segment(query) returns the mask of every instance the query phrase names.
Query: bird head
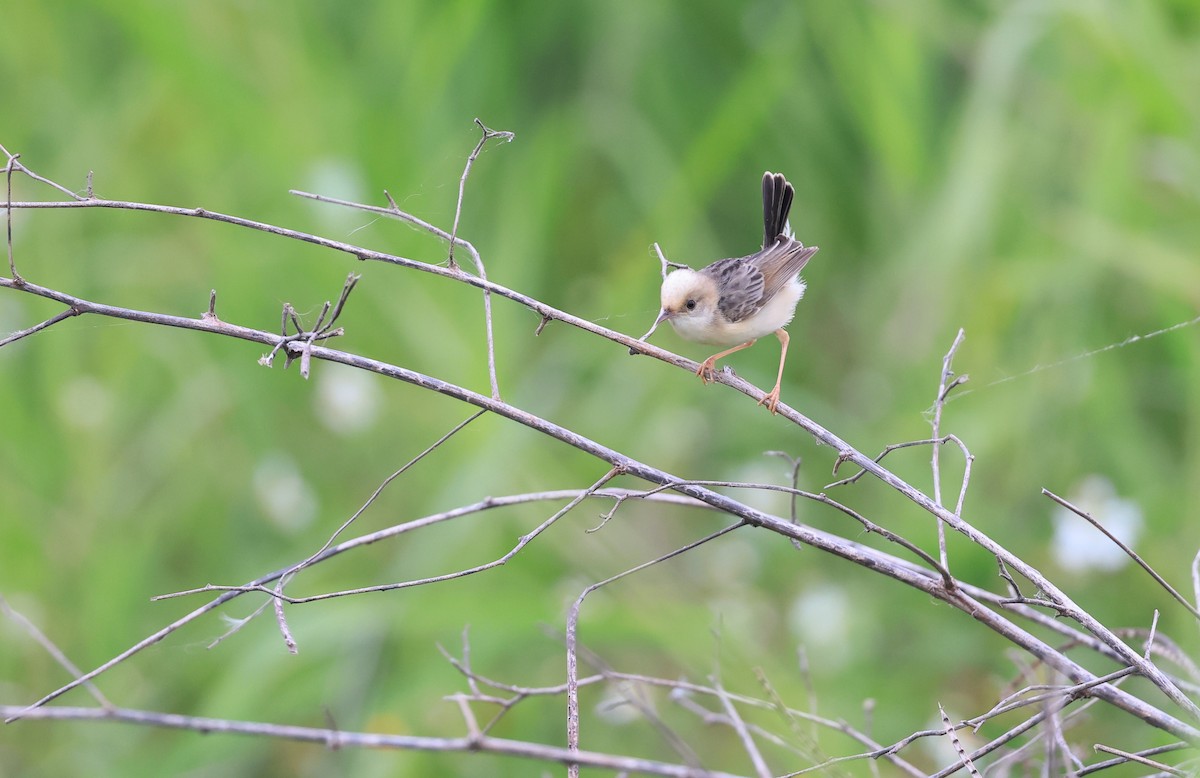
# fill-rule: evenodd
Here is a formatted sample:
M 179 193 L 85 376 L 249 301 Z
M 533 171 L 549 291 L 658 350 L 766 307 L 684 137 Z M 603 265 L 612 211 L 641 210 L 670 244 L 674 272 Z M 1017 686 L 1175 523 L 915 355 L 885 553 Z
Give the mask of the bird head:
M 669 320 L 678 333 L 689 339 L 697 339 L 688 335 L 694 331 L 701 331 L 712 319 L 716 312 L 719 296 L 716 282 L 708 275 L 689 269 L 679 269 L 666 276 L 661 287 L 661 311 L 652 328 L 643 339 L 651 335 L 660 323 Z

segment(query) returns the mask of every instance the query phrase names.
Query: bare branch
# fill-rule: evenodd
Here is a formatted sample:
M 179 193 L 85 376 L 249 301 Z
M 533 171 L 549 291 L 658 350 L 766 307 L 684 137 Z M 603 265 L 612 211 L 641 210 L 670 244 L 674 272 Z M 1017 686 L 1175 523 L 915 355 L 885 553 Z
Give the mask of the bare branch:
M 63 651 L 30 620 L 12 607 L 4 597 L 0 594 L 0 611 L 32 637 L 53 659 L 71 675 L 77 679 L 81 677 L 83 673 L 66 655 Z M 94 684 L 88 681 L 84 685 L 95 700 L 105 709 L 113 709 L 113 705 Z
M 43 330 L 66 319 L 70 318 L 79 314 L 81 312 L 72 307 L 68 308 L 52 317 L 38 324 L 23 330 L 12 333 L 6 337 L 0 339 L 0 347 L 2 347 Z
M 939 703 L 938 708 L 944 727 L 944 734 L 948 737 L 959 757 L 960 765 L 967 768 L 969 774 L 975 778 L 981 778 L 980 774 L 967 754 L 956 734 L 955 729 L 950 720 L 943 707 Z
M 727 715 L 729 720 L 744 748 L 749 756 L 759 778 L 772 778 L 773 773 L 769 768 L 735 706 L 721 684 L 719 678 L 714 678 L 709 680 L 717 691 L 720 702 Z
M 1119 756 L 1128 762 L 1134 762 L 1148 766 L 1167 774 L 1186 778 L 1195 774 L 1177 769 L 1139 754 L 1118 749 L 1100 744 L 1095 744 L 1094 749 L 1098 752 L 1113 754 Z
M 207 735 L 226 734 L 266 737 L 345 748 L 466 753 L 478 752 L 571 765 L 575 764 L 615 771 L 681 778 L 739 778 L 727 772 L 698 769 L 646 759 L 583 751 L 572 752 L 560 747 L 489 737 L 440 738 L 347 731 L 189 716 L 123 708 L 110 709 L 49 706 L 31 711 L 11 706 L 0 706 L 0 715 L 11 718 L 115 722 L 191 731 Z
M 966 375 L 950 380 L 954 374 L 952 367 L 953 358 L 965 337 L 965 331 L 960 328 L 950 348 L 944 356 L 931 424 L 933 439 L 939 439 L 941 435 L 941 423 L 943 410 L 947 395 L 954 387 L 967 380 Z M 940 445 L 932 445 L 931 450 L 931 465 L 934 502 L 939 506 L 943 504 L 940 463 Z M 945 537 L 945 525 L 941 522 L 937 522 L 939 558 L 943 569 L 948 569 L 948 562 Z M 966 485 L 964 477 L 963 494 L 965 495 Z M 956 513 L 961 513 L 961 508 Z
M 448 258 L 448 263 L 451 269 L 458 269 L 454 257 L 454 248 L 459 226 L 466 183 L 472 166 L 489 139 L 499 139 L 509 143 L 516 137 L 513 132 L 492 130 L 485 126 L 478 117 L 473 121 L 482 131 L 482 137 L 469 156 L 465 165 L 459 184 L 458 197 L 452 229 L 450 235 Z
M 1170 753 L 1182 750 L 1190 750 L 1195 748 L 1194 744 L 1184 743 L 1173 743 L 1142 750 L 1135 752 L 1130 752 L 1134 755 L 1143 757 L 1154 756 L 1165 753 Z M 1130 760 L 1127 756 L 1123 755 L 1118 758 L 1105 761 L 1086 766 L 1077 773 L 1081 777 L 1117 766 L 1128 764 Z
M 9 154 L 6 149 L 4 153 L 8 156 L 5 168 L 6 180 L 6 204 L 5 208 L 6 226 L 6 236 L 7 254 L 11 278 L 17 285 L 22 284 L 23 280 L 16 268 L 13 250 L 12 215 L 12 175 L 18 164 L 19 154 L 15 155 Z
M 1200 611 L 1196 608 L 1135 552 L 1126 544 L 1109 531 L 1089 514 L 1063 498 L 1048 490 L 1043 488 L 1041 493 L 1068 510 L 1085 520 L 1103 534 L 1135 562 L 1177 601 L 1195 617 L 1200 620 Z
M 577 598 L 568 613 L 566 628 L 567 666 L 567 733 L 568 749 L 574 750 L 579 748 L 579 725 L 577 637 L 579 613 L 586 597 L 594 591 L 618 580 L 684 553 L 741 527 L 746 522 L 740 522 L 726 527 L 673 551 L 589 586 Z M 569 774 L 574 778 L 578 773 L 578 768 L 569 768 Z

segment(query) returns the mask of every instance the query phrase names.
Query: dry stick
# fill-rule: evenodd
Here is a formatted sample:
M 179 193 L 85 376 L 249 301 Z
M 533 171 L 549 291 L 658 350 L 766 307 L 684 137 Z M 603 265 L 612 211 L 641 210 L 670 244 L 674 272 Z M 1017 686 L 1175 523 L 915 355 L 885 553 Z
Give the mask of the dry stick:
M 978 731 L 982 725 L 991 719 L 1020 708 L 1054 699 L 1066 698 L 1071 699 L 1083 696 L 1085 692 L 1099 685 L 1110 683 L 1136 673 L 1135 668 L 1126 667 L 1087 682 L 1070 686 L 1035 684 L 1027 686 L 1003 699 L 984 714 L 964 721 L 962 725 L 969 726 Z M 1021 696 L 1029 692 L 1042 690 L 1046 692 L 1029 697 Z
M 454 250 L 461 214 L 466 182 L 472 166 L 486 143 L 489 139 L 496 138 L 511 142 L 515 137 L 513 132 L 490 130 L 477 117 L 474 122 L 481 128 L 483 135 L 467 160 L 460 181 L 455 213 L 448 249 L 448 264 L 451 269 L 458 269 L 454 256 Z M 500 394 L 496 369 L 491 303 L 491 292 L 485 289 L 483 294 L 484 300 L 485 326 L 489 376 L 493 399 L 500 399 Z M 475 251 L 472 255 L 481 279 L 486 280 L 486 273 L 480 255 Z
M 952 368 L 953 357 L 966 336 L 964 329 L 960 328 L 949 350 L 944 356 L 931 424 L 933 439 L 939 439 L 941 435 L 941 424 L 942 414 L 947 395 L 951 389 L 965 381 L 965 376 L 957 378 L 951 384 L 950 379 L 954 374 Z M 942 495 L 940 461 L 940 445 L 936 444 L 931 447 L 931 465 L 933 488 L 933 499 L 938 506 L 942 505 Z M 944 525 L 940 520 L 937 524 L 937 533 L 939 553 L 942 568 L 948 570 L 948 563 Z M 953 585 L 953 579 L 947 578 L 947 585 Z
M 943 732 L 949 739 L 959 757 L 960 766 L 966 767 L 969 773 L 976 778 L 981 778 L 980 774 L 969 757 L 966 753 L 959 739 L 951 722 L 942 705 L 939 703 L 938 708 L 944 728 Z
M 927 439 L 907 441 L 888 445 L 877 455 L 873 458 L 874 462 L 879 463 L 888 455 L 896 450 L 917 446 L 941 444 L 946 442 L 948 438 L 932 438 Z M 865 469 L 859 469 L 854 475 L 825 485 L 823 489 L 830 489 L 855 483 L 868 473 Z M 839 457 L 835 462 L 831 474 L 836 475 L 842 466 L 847 460 Z
M 1066 738 L 1067 731 L 1079 720 L 1084 719 L 1082 706 L 1067 714 L 1062 714 L 1068 704 L 1064 701 L 1046 702 L 1046 724 L 1037 736 L 1044 739 L 1046 751 L 1043 764 L 1045 773 L 1054 775 L 1056 770 L 1060 774 L 1073 778 L 1077 776 L 1078 771 L 1084 767 L 1084 761 L 1075 754 Z
M 976 761 L 1006 745 L 1021 735 L 1048 720 L 1050 712 L 1044 707 L 1040 711 L 968 755 L 971 760 Z M 1041 736 L 1040 732 L 1015 750 L 1005 753 L 990 767 L 994 769 L 998 763 L 1007 761 L 1014 762 L 1018 760 L 1022 752 L 1031 748 Z M 1101 700 L 1092 697 L 1081 704 L 1065 718 L 1072 720 L 1080 718 L 1087 709 Z M 991 712 L 981 717 L 963 722 L 959 726 L 970 726 L 978 733 L 985 717 L 989 718 L 1000 714 Z M 956 772 L 963 765 L 954 763 L 928 778 L 946 778 Z M 945 734 L 940 730 L 931 730 L 923 733 L 917 733 L 909 738 Z M 1124 676 L 1129 675 L 1127 668 L 1112 676 Z
M 1178 678 L 1177 682 L 1182 684 L 1187 683 L 1192 693 L 1200 693 L 1200 685 L 1194 682 L 1200 681 L 1200 669 L 1178 644 L 1165 635 L 1161 634 L 1149 635 L 1146 630 L 1135 628 L 1126 628 L 1115 630 L 1123 636 L 1136 639 L 1141 638 L 1153 638 L 1153 642 L 1142 641 L 1151 654 L 1162 657 L 1175 664 L 1187 675 L 1187 679 Z M 1155 609 L 1155 615 L 1159 611 Z
M 42 176 L 36 173 L 18 161 L 20 154 L 12 154 L 0 143 L 0 152 L 6 155 L 9 159 L 8 166 L 32 179 L 50 187 L 78 201 L 82 201 L 91 197 L 91 187 L 92 173 L 88 173 L 88 198 L 81 197 L 69 189 L 56 182 Z
M 1132 755 L 1145 757 L 1182 750 L 1192 750 L 1194 746 L 1187 743 L 1174 743 L 1133 752 Z M 1117 766 L 1128 764 L 1130 760 L 1124 756 L 1088 765 L 1079 771 L 1080 778 L 1087 775 Z
M 948 434 L 939 438 L 934 438 L 901 442 L 887 445 L 873 460 L 877 464 L 894 451 L 910 447 L 927 445 L 938 446 L 951 442 L 955 443 L 963 454 L 964 458 L 964 473 L 960 488 L 959 500 L 956 506 L 955 514 L 960 516 L 969 484 L 971 468 L 974 458 L 963 441 L 953 434 Z M 859 469 L 854 475 L 825 485 L 824 490 L 853 484 L 867 474 L 867 470 Z M 839 457 L 835 462 L 832 474 L 836 474 L 847 460 Z
M 867 752 L 829 760 L 829 764 L 853 760 L 885 758 L 916 778 L 921 778 L 924 773 L 897 756 L 887 753 L 888 749 L 882 746 L 864 733 L 853 728 L 844 721 L 836 721 L 785 706 L 785 715 L 810 721 L 817 726 L 822 726 L 840 733 L 872 749 Z M 604 682 L 620 681 L 670 689 L 673 701 L 680 695 L 701 694 L 717 697 L 716 689 L 682 680 L 665 679 L 616 671 L 604 666 L 599 674 L 579 679 L 578 684 L 580 688 Z M 566 684 L 544 687 L 523 687 L 505 683 L 471 672 L 471 677 L 492 688 L 523 697 L 563 694 L 566 689 Z M 738 703 L 762 709 L 778 710 L 776 703 L 726 691 L 727 696 Z M 455 668 L 466 674 L 461 664 L 442 649 L 442 653 Z M 590 654 L 587 661 L 602 665 L 603 661 Z M 805 772 L 822 767 L 806 768 Z M 940 730 L 932 734 L 942 735 Z M 713 715 L 706 710 L 704 715 Z
M 336 591 L 301 597 L 282 595 L 273 588 L 259 584 L 244 586 L 207 585 L 197 589 L 160 596 L 153 599 L 163 599 L 199 593 L 232 591 L 241 593 L 260 592 L 269 595 L 273 602 L 297 605 L 362 594 L 392 591 L 443 582 L 471 576 L 504 565 L 535 539 L 584 500 L 597 491 L 598 486 L 622 473 L 620 467 L 615 467 L 593 486 L 578 493 L 572 501 L 525 535 L 521 536 L 515 546 L 499 558 L 477 565 L 452 572 L 422 578 Z M 316 562 L 323 562 L 327 555 L 322 555 Z
M 1148 636 L 1144 644 L 1144 650 L 1143 657 L 1149 660 L 1155 643 L 1156 635 L 1160 613 L 1156 607 L 1153 612 L 1153 617 Z
M 23 717 L 34 719 L 79 720 L 102 722 L 117 722 L 191 731 L 211 735 L 215 733 L 267 737 L 313 743 L 334 749 L 347 747 L 464 753 L 478 752 L 565 764 L 576 763 L 609 771 L 683 778 L 741 778 L 731 773 L 698 769 L 646 759 L 585 751 L 569 752 L 564 748 L 535 743 L 484 736 L 476 738 L 440 738 L 347 731 L 198 717 L 122 708 L 108 710 L 92 708 L 48 707 L 23 713 Z M 0 706 L 0 715 L 12 717 L 22 713 L 23 709 L 13 706 Z
M 11 607 L 6 598 L 0 595 L 0 611 L 23 629 L 62 667 L 73 677 L 78 678 L 82 675 L 82 671 L 70 660 L 62 650 L 31 621 L 18 611 Z M 113 709 L 113 705 L 93 683 L 87 682 L 85 686 L 94 699 L 105 709 Z
M 711 711 L 686 693 L 672 693 L 670 700 L 685 710 L 696 715 L 705 726 L 719 725 L 733 727 L 733 723 L 729 716 Z M 810 755 L 801 747 L 794 746 L 783 738 L 757 725 L 746 724 L 748 732 L 800 758 L 809 759 Z M 728 698 L 728 693 L 724 696 Z
M 461 637 L 462 659 L 462 667 L 465 669 L 468 680 L 468 686 L 474 694 L 479 695 L 480 691 L 477 683 L 471 674 L 469 626 L 464 626 Z
M 538 501 L 555 501 L 588 496 L 587 489 L 575 489 L 521 494 L 503 497 L 491 497 L 479 502 L 397 525 L 346 541 L 325 551 L 313 564 L 320 563 L 340 554 L 442 522 L 490 509 Z M 210 585 L 153 596 L 151 602 L 211 592 L 228 592 L 238 594 L 261 592 L 276 598 L 275 590 L 262 585 L 276 580 L 291 568 L 283 568 L 241 586 Z M 655 495 L 650 499 L 685 507 L 711 508 L 705 504 L 692 498 L 673 495 Z M 622 489 L 598 489 L 590 496 L 619 499 L 632 496 L 642 498 L 642 494 Z M 282 597 L 289 604 L 299 604 L 363 591 L 355 590 L 351 592 L 336 592 L 305 598 Z M 398 585 L 384 585 L 394 588 L 404 588 L 414 585 L 413 581 Z
M 330 548 L 339 536 L 373 504 L 390 484 L 472 422 L 484 414 L 486 410 L 479 410 L 453 428 L 386 478 L 376 489 L 363 505 L 338 527 L 318 550 L 279 578 L 275 588 L 275 598 L 277 619 L 290 653 L 298 653 L 295 641 L 290 638 L 282 610 L 283 589 L 295 575 L 310 565 Z
M 798 489 L 799 477 L 799 471 L 802 465 L 802 457 L 793 457 L 784 451 L 772 450 L 764 453 L 768 456 L 775 456 L 783 459 L 788 462 L 790 473 L 790 484 L 792 489 Z M 797 505 L 797 494 L 793 494 L 789 502 L 790 519 L 794 523 L 798 522 Z
M 793 747 L 790 743 L 784 744 L 788 749 L 812 761 L 828 759 L 817 739 L 817 726 L 814 721 L 812 734 L 802 731 L 798 717 L 791 715 L 782 697 L 769 680 L 763 668 L 755 666 L 753 670 L 757 681 L 764 691 L 773 709 L 787 726 L 795 739 L 801 744 Z M 870 738 L 871 734 L 869 726 L 864 729 L 864 733 Z M 763 733 L 760 727 L 754 727 L 754 732 Z M 920 773 L 913 773 L 919 777 Z
M 773 774 L 762 755 L 745 723 L 720 681 L 719 677 L 715 677 L 710 680 L 717 691 L 720 702 L 751 761 L 759 778 L 772 778 Z
M 740 521 L 659 557 L 624 571 L 607 579 L 593 584 L 584 589 L 569 610 L 566 625 L 567 692 L 567 738 L 568 750 L 577 750 L 579 746 L 578 658 L 578 648 L 577 635 L 579 614 L 584 601 L 590 593 L 604 586 L 679 555 L 726 534 L 745 525 L 747 521 Z M 578 765 L 568 765 L 568 778 L 578 778 Z
M 1194 776 L 1194 773 L 1186 772 L 1147 758 L 1138 754 L 1122 750 L 1099 744 L 1095 744 L 1094 749 L 1099 752 L 1107 753 L 1119 756 L 1131 762 L 1134 762 L 1148 766 L 1167 774 L 1187 778 L 1187 776 Z
M 638 694 L 640 685 L 655 686 L 656 684 L 632 676 L 622 677 L 596 653 L 581 645 L 576 648 L 582 660 L 598 669 L 602 678 L 613 686 L 626 704 L 630 705 L 642 716 L 685 763 L 697 769 L 701 766 L 700 758 L 693 748 L 658 715 L 651 704 L 643 700 Z M 686 694 L 673 685 L 667 685 L 670 690 L 668 697 L 673 702 L 677 702 L 678 695 Z M 565 633 L 561 637 L 565 645 Z M 580 686 L 584 685 L 581 679 Z
M 805 648 L 802 644 L 797 646 L 797 667 L 805 692 L 809 712 L 815 718 L 819 709 L 819 702 L 815 685 L 812 675 L 810 662 Z M 819 744 L 819 731 L 814 720 L 811 732 L 811 739 L 814 744 Z
M 656 712 L 652 704 L 640 696 L 641 686 L 628 682 L 614 684 L 615 691 L 621 698 L 623 703 L 629 705 L 650 724 L 653 729 L 682 760 L 691 767 L 699 768 L 701 764 L 700 757 L 683 736 L 678 733 L 660 716 Z M 597 655 L 585 649 L 580 649 L 586 662 L 602 667 L 606 672 L 611 670 Z M 674 689 L 670 694 L 671 701 L 676 702 Z M 611 682 L 611 677 L 605 679 Z
M 794 488 L 774 484 L 707 480 L 688 480 L 669 483 L 643 492 L 644 495 L 651 495 L 668 489 L 675 490 L 682 485 L 694 485 L 708 487 L 720 487 L 783 492 L 794 497 L 801 497 L 827 505 L 858 521 L 868 533 L 874 533 L 895 544 L 899 545 L 914 554 L 942 575 L 943 579 L 950 579 L 950 573 L 939 565 L 934 558 L 914 543 L 899 535 L 871 521 L 853 509 L 829 497 L 823 493 L 814 493 Z M 792 523 L 797 523 L 793 508 Z M 606 515 L 606 520 L 611 517 L 611 513 Z
M 23 330 L 15 332 L 6 337 L 0 339 L 0 347 L 4 346 L 45 329 L 66 319 L 80 314 L 80 312 L 72 308 L 71 307 L 40 323 Z
M 916 569 L 891 556 L 834 535 L 758 511 L 735 500 L 703 488 L 683 485 L 675 490 L 753 524 L 843 558 L 925 592 L 960 609 L 1078 683 L 1094 677 L 1086 669 L 960 590 L 952 593 L 926 571 Z M 463 401 L 524 425 L 624 469 L 629 474 L 657 484 L 672 484 L 680 479 L 516 407 L 444 381 L 394 365 L 321 346 L 311 348 L 313 357 L 373 372 Z M 21 290 L 78 307 L 82 312 L 220 334 L 270 346 L 277 346 L 286 339 L 271 333 L 221 322 L 146 312 L 95 303 L 26 282 Z M 960 525 L 956 528 L 992 552 L 1012 559 L 1011 565 L 1047 592 L 1057 590 L 1042 575 L 942 507 L 933 505 L 928 497 L 855 451 L 846 456 L 944 520 Z M 1139 669 L 1158 686 L 1182 698 L 1189 713 L 1194 706 L 1165 675 L 1143 659 L 1081 609 L 1075 617 L 1122 662 L 1139 665 Z M 1139 699 L 1116 689 L 1100 689 L 1097 696 L 1153 725 L 1184 738 L 1200 741 L 1200 731 Z M 839 451 L 852 451 L 841 439 L 781 403 L 780 413 L 812 427 L 820 439 L 829 439 Z M 721 380 L 752 395 L 759 391 L 743 381 L 731 378 Z M 78 684 L 68 684 L 34 704 L 43 704 Z M 161 640 L 161 634 L 147 639 L 119 657 Z M 0 287 L 14 287 L 12 280 L 0 278 Z M 476 285 L 481 281 L 466 274 L 463 280 Z M 284 347 L 290 351 L 301 348 L 290 342 Z M 633 341 L 618 333 L 611 333 L 614 338 Z M 583 328 L 596 328 L 591 323 L 581 320 Z M 648 354 L 659 350 L 655 347 L 646 346 Z M 576 318 L 563 313 L 563 321 Z M 673 361 L 680 358 L 663 351 Z M 1048 618 L 1040 623 L 1053 624 Z
M 477 503 L 408 522 L 347 541 L 328 550 L 319 561 L 402 534 L 463 516 L 492 509 L 537 501 L 554 501 L 577 497 L 582 490 L 561 490 L 490 498 Z M 140 641 L 96 668 L 47 696 L 33 706 L 44 704 L 111 669 L 126 659 L 159 642 L 177 630 L 246 592 L 276 580 L 288 570 L 288 566 L 262 576 L 243 587 L 226 591 L 211 601 L 176 620 Z M 658 495 L 653 500 L 683 505 L 708 507 L 694 499 L 669 495 Z M 610 497 L 623 492 L 623 490 L 599 490 L 595 496 Z M 169 599 L 182 594 L 170 594 L 151 598 L 152 600 Z M 201 588 L 187 593 L 195 593 L 208 590 Z
M 1193 588 L 1193 595 L 1196 602 L 1196 606 L 1200 608 L 1200 550 L 1192 559 L 1191 569 Z
M 14 282 L 20 284 L 24 281 L 16 269 L 13 248 L 12 211 L 12 177 L 14 170 L 18 164 L 19 154 L 14 155 L 10 154 L 4 148 L 4 152 L 8 157 L 5 168 L 7 189 L 5 214 L 6 218 L 7 252 L 8 261 L 10 268 L 10 274 Z
M 1200 611 L 1189 602 L 1173 587 L 1134 551 L 1109 531 L 1089 514 L 1063 498 L 1048 490 L 1043 488 L 1041 493 L 1068 510 L 1084 519 L 1104 535 L 1141 567 L 1177 601 L 1195 617 L 1200 620 Z
M 1059 608 L 1104 643 L 1124 662 L 1137 664 L 1140 672 L 1195 721 L 1200 721 L 1200 708 L 1172 683 L 1170 678 L 1146 661 L 1039 572 L 966 521 L 932 501 L 928 496 L 860 453 L 841 438 L 783 403 L 779 405 L 779 414 L 813 435 L 818 441 L 837 449 L 839 456 L 858 465 L 1007 564 L 1042 590 Z M 543 320 L 559 320 L 695 373 L 697 363 L 561 311 L 525 295 L 468 274 L 292 230 L 205 210 L 95 199 L 58 202 L 10 203 L 10 207 L 46 208 L 105 207 L 152 211 L 218 220 L 343 251 L 363 260 L 383 261 L 447 277 L 509 298 L 540 314 Z M 395 372 L 386 374 L 453 396 L 446 383 L 394 367 Z M 758 401 L 766 396 L 760 389 L 724 371 L 716 376 L 716 380 Z M 0 279 L 0 285 L 21 289 L 53 299 L 70 298 L 55 291 L 16 285 L 10 279 Z M 160 316 L 160 324 L 216 331 L 213 327 L 195 327 L 185 318 Z M 249 328 L 221 329 L 223 334 L 264 342 Z M 1086 670 L 1063 657 L 1070 670 L 1064 673 L 1075 680 L 1086 680 Z M 118 308 L 93 304 L 91 312 L 120 316 Z M 372 361 L 346 355 L 337 361 L 362 367 Z M 929 592 L 948 602 L 955 601 L 951 593 Z M 328 359 L 342 352 L 329 351 Z M 512 415 L 512 420 L 529 423 Z M 580 437 L 565 431 L 569 437 Z M 526 418 L 537 419 L 521 412 Z
M 966 755 L 966 759 L 975 761 L 1008 744 L 1027 732 L 1044 723 L 1046 711 L 1040 711 L 971 753 Z M 939 771 L 927 776 L 927 778 L 946 778 L 958 772 L 964 765 L 962 758 Z M 943 731 L 939 730 L 932 733 L 941 736 L 947 734 Z M 1000 760 L 1008 758 L 1007 752 Z
M 453 269 L 458 269 L 454 256 L 454 239 L 457 235 L 459 225 L 466 182 L 472 166 L 488 140 L 494 138 L 499 138 L 507 142 L 511 142 L 515 136 L 513 132 L 492 130 L 483 124 L 481 120 L 477 118 L 473 121 L 482 131 L 482 137 L 468 157 L 461 178 L 460 176 L 458 199 L 449 243 L 448 264 Z

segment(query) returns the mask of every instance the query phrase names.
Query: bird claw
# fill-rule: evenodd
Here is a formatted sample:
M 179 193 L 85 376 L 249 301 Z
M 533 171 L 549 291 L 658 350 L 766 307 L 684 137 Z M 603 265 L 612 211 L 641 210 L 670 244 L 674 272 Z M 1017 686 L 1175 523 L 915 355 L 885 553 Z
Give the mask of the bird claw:
M 780 393 L 780 389 L 777 385 L 773 390 L 762 398 L 758 403 L 759 406 L 765 405 L 768 411 L 773 415 L 777 414 L 777 409 Z
M 703 384 L 707 384 L 715 381 L 715 360 L 709 359 L 701 363 L 695 374 L 701 378 Z

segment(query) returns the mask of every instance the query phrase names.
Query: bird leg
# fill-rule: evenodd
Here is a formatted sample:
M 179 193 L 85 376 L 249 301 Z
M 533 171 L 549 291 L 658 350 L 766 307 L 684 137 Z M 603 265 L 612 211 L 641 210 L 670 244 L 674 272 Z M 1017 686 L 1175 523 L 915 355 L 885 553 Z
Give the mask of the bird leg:
M 777 414 L 777 407 L 779 400 L 782 378 L 788 347 L 789 337 L 785 330 L 779 329 L 775 333 L 781 344 L 781 356 L 776 384 L 772 390 L 763 399 L 759 401 L 759 405 L 766 405 L 767 409 L 773 414 Z
M 751 340 L 711 356 L 700 365 L 696 373 L 702 380 L 702 382 L 706 384 L 715 380 L 714 367 L 717 360 L 743 349 L 750 347 L 757 341 Z

